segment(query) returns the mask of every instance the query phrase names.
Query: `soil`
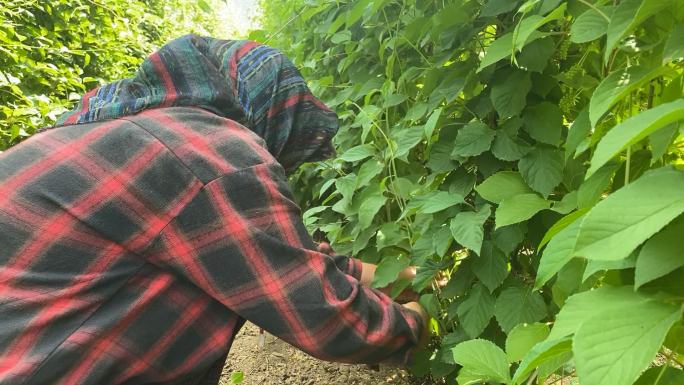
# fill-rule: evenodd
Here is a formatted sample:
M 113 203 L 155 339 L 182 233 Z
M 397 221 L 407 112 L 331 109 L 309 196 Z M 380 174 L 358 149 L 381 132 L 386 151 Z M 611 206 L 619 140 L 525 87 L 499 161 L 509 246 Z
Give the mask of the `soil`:
M 377 372 L 365 365 L 354 365 L 331 363 L 316 359 L 278 339 L 266 333 L 264 347 L 258 347 L 259 329 L 252 324 L 247 323 L 236 338 L 229 354 L 220 385 L 231 385 L 230 377 L 232 372 L 239 371 L 244 373 L 243 385 L 400 385 L 415 385 L 406 370 L 382 366 Z

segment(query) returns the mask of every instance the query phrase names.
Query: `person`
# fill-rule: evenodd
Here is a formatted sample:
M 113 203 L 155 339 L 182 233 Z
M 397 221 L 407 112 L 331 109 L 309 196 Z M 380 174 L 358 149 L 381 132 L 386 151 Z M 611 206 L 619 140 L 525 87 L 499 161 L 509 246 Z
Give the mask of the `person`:
M 234 336 L 246 320 L 319 359 L 352 363 L 407 362 L 413 350 L 426 338 L 427 317 L 415 301 L 402 305 L 369 286 L 375 267 L 349 257 L 321 252 L 305 229 L 285 176 L 303 163 L 325 159 L 335 155 L 331 140 L 338 128 L 337 115 L 313 96 L 294 65 L 280 51 L 251 41 L 229 41 L 191 35 L 170 42 L 146 59 L 133 78 L 116 81 L 86 93 L 76 108 L 49 128 L 0 155 L 0 384 L 216 384 Z

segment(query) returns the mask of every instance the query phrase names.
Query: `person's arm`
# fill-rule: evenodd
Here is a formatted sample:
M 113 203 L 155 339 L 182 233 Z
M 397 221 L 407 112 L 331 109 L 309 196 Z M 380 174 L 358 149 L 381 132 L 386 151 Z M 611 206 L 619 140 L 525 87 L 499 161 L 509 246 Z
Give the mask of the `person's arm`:
M 167 267 L 184 276 L 228 308 L 280 338 L 316 357 L 328 360 L 355 363 L 374 363 L 388 360 L 403 363 L 425 335 L 426 322 L 418 304 L 400 305 L 381 292 L 362 285 L 359 280 L 341 271 L 331 257 L 319 252 L 302 224 L 300 210 L 293 201 L 283 170 L 278 164 L 263 164 L 229 174 L 206 185 L 200 193 L 162 233 L 159 240 L 146 256 L 155 264 Z

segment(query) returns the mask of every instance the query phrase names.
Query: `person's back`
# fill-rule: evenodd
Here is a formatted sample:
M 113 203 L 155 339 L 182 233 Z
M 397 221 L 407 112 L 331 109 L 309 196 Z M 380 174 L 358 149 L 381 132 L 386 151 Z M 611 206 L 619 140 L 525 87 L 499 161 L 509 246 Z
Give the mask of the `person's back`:
M 132 118 L 58 128 L 42 133 L 0 156 L 0 261 L 0 344 L 3 348 L 0 372 L 1 383 L 56 383 L 47 379 L 61 378 L 64 383 L 116 383 L 125 382 L 142 383 L 167 379 L 179 380 L 188 374 L 201 372 L 220 359 L 218 346 L 227 346 L 239 317 L 206 294 L 188 279 L 179 279 L 152 251 L 163 229 L 190 204 L 201 205 L 200 190 L 221 176 L 254 166 L 273 163 L 260 138 L 235 123 L 197 108 L 167 108 L 147 111 Z M 196 222 L 203 227 L 211 223 L 211 218 L 193 216 L 182 219 Z M 193 223 L 184 223 L 183 229 L 192 232 Z M 154 377 L 146 378 L 147 373 L 155 373 Z

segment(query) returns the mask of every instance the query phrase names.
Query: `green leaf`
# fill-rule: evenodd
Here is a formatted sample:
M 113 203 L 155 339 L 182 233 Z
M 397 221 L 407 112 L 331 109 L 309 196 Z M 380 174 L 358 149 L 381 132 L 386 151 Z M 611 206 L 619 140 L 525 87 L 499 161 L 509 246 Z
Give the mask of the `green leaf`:
M 482 8 L 480 12 L 480 16 L 487 17 L 492 16 L 496 16 L 503 13 L 509 12 L 516 8 L 518 1 L 513 0 L 489 0 Z
M 365 162 L 359 167 L 357 182 L 357 186 L 365 186 L 377 175 L 381 173 L 384 168 L 384 164 L 375 159 L 370 159 Z
M 497 158 L 506 161 L 516 161 L 523 157 L 531 150 L 531 146 L 517 136 L 517 127 L 512 127 L 515 129 L 509 129 L 503 128 L 497 132 L 496 136 L 492 144 L 491 152 Z
M 477 72 L 481 71 L 485 68 L 511 55 L 513 51 L 513 33 L 510 32 L 503 35 L 490 44 L 486 51 L 484 56 L 481 61 L 479 66 Z M 544 36 L 545 35 L 535 30 L 528 38 L 528 44 Z
M 382 259 L 382 260 L 377 266 L 371 287 L 376 288 L 383 288 L 394 282 L 397 278 L 400 272 L 409 266 L 410 262 L 410 259 L 403 256 L 389 256 Z
M 411 106 L 404 117 L 405 120 L 414 122 L 420 119 L 424 116 L 427 111 L 428 105 L 425 103 L 417 102 Z
M 576 255 L 590 259 L 607 260 L 624 259 L 639 245 L 684 212 L 684 172 L 668 168 L 661 168 L 646 173 L 640 178 L 612 194 L 607 198 L 596 205 L 587 215 L 581 224 L 576 246 Z
M 637 288 L 648 282 L 663 276 L 683 266 L 684 266 L 684 259 L 681 254 L 681 238 L 684 233 L 684 217 L 680 217 L 674 221 L 646 242 L 640 252 L 636 264 L 634 281 Z
M 523 194 L 504 199 L 500 204 L 496 211 L 496 228 L 498 228 L 524 221 L 532 217 L 539 211 L 550 208 L 551 203 L 535 193 L 529 193 L 527 194 Z
M 452 155 L 461 157 L 476 156 L 489 149 L 496 133 L 496 132 L 483 123 L 478 121 L 475 121 L 460 129 L 456 138 Z
M 634 268 L 636 263 L 636 253 L 632 253 L 629 257 L 624 259 L 618 260 L 588 260 L 585 270 L 582 277 L 582 281 L 584 282 L 594 274 L 599 271 L 616 270 L 621 270 L 630 268 Z
M 375 150 L 373 146 L 369 144 L 364 144 L 349 149 L 337 158 L 349 162 L 353 162 L 365 159 L 375 154 Z
M 351 31 L 345 30 L 338 32 L 333 35 L 330 40 L 333 44 L 340 44 L 351 40 L 352 34 L 351 36 Z
M 385 205 L 387 198 L 382 193 L 382 191 L 378 185 L 372 185 L 363 190 L 359 197 L 354 199 L 356 205 L 358 201 L 358 225 L 360 230 L 366 229 L 372 222 L 379 209 Z
M 565 194 L 561 200 L 562 201 L 554 201 L 552 206 L 552 210 L 557 212 L 561 214 L 567 214 L 576 209 L 577 207 L 577 191 L 572 191 L 572 192 Z
M 231 384 L 241 384 L 244 380 L 244 373 L 239 371 L 237 371 L 231 373 L 230 378 Z
M 202 11 L 206 13 L 210 13 L 212 12 L 212 8 L 211 7 L 206 1 L 207 0 L 197 0 L 197 3 L 199 7 Z
M 428 140 L 431 137 L 435 129 L 442 112 L 442 108 L 437 108 L 439 109 L 434 110 L 428 119 L 424 127 L 425 136 Z
M 634 385 L 679 385 L 684 384 L 684 370 L 666 366 L 664 367 L 652 367 L 645 371 Z
M 396 158 L 401 158 L 407 155 L 411 149 L 412 149 L 420 142 L 423 137 L 423 131 L 420 126 L 414 126 L 393 132 L 393 137 L 396 141 L 397 147 L 393 155 Z
M 589 116 L 592 126 L 596 126 L 600 118 L 621 100 L 646 83 L 665 72 L 667 68 L 662 66 L 651 68 L 635 66 L 626 69 L 616 71 L 607 76 L 596 88 L 591 97 L 589 107 Z
M 621 164 L 617 162 L 613 162 L 607 164 L 600 168 L 597 172 L 582 183 L 578 190 L 578 207 L 583 208 L 588 208 L 593 206 L 600 200 L 602 195 L 606 190 L 610 184 L 616 171 L 617 171 Z
M 525 130 L 529 133 L 532 138 L 539 142 L 554 145 L 558 144 L 560 140 L 562 128 L 563 117 L 560 108 L 555 104 L 548 102 L 543 102 L 527 108 L 523 114 L 523 118 Z
M 679 100 L 664 104 L 643 112 L 624 121 L 613 128 L 601 139 L 597 146 L 591 161 L 591 165 L 587 173 L 587 177 L 590 176 L 611 159 L 628 147 L 638 142 L 659 129 L 684 118 L 684 99 L 677 99 Z
M 492 292 L 499 287 L 508 274 L 508 261 L 505 255 L 499 250 L 493 246 L 491 242 L 484 242 L 481 253 L 478 257 L 473 259 L 472 269 L 478 279 Z
M 470 338 L 475 338 L 483 332 L 494 314 L 494 299 L 482 284 L 476 283 L 473 287 L 463 302 L 461 302 L 456 311 L 462 327 Z
M 530 187 L 544 196 L 546 198 L 562 180 L 563 176 L 564 161 L 562 155 L 557 149 L 546 147 L 536 147 L 518 162 L 518 166 L 521 174 Z
M 533 192 L 523 179 L 519 172 L 512 171 L 501 171 L 488 178 L 475 188 L 481 197 L 489 201 L 497 204 L 506 199 L 518 195 L 532 193 Z
M 407 95 L 401 94 L 392 94 L 385 97 L 385 100 L 383 104 L 383 108 L 387 108 L 395 106 L 402 103 L 408 99 Z
M 528 72 L 518 70 L 511 73 L 500 81 L 494 83 L 491 90 L 490 98 L 494 107 L 501 118 L 505 118 L 517 115 L 523 110 L 526 104 L 526 97 L 530 90 L 532 85 Z
M 610 310 L 606 310 L 582 323 L 573 340 L 573 349 L 578 376 L 583 385 L 599 385 L 603 384 L 622 385 L 632 385 L 654 359 L 670 327 L 682 316 L 682 306 L 667 304 L 651 300 L 633 306 Z
M 565 216 L 556 222 L 545 234 L 543 238 L 537 248 L 539 250 L 545 246 L 554 236 L 574 222 L 578 218 L 588 212 L 588 209 L 584 208 L 573 212 Z
M 591 123 L 589 119 L 588 109 L 586 108 L 580 112 L 571 126 L 565 144 L 565 160 L 569 159 L 577 150 L 578 147 L 591 131 Z
M 475 377 L 482 381 L 496 381 L 504 383 L 508 383 L 510 380 L 509 368 L 505 353 L 500 348 L 490 341 L 478 339 L 463 342 L 450 349 L 455 362 L 467 369 L 469 377 Z
M 549 328 L 547 325 L 540 323 L 533 323 L 529 324 L 520 324 L 514 327 L 507 336 L 506 343 L 506 351 L 509 363 L 522 360 L 529 351 L 536 345 L 547 337 L 549 333 Z
M 507 255 L 511 255 L 519 245 L 525 239 L 525 234 L 519 225 L 500 227 L 493 232 L 492 237 L 495 246 Z
M 514 375 L 512 384 L 521 384 L 534 369 L 546 363 L 548 363 L 568 355 L 572 348 L 572 341 L 570 337 L 566 338 L 542 341 L 533 347 L 524 357 Z
M 651 146 L 651 151 L 652 155 L 651 160 L 651 166 L 660 160 L 661 160 L 668 151 L 671 145 L 678 135 L 679 131 L 679 122 L 667 126 L 654 132 L 654 133 L 649 136 L 649 142 Z
M 548 64 L 549 60 L 555 52 L 556 47 L 553 39 L 549 37 L 545 37 L 534 41 L 528 44 L 525 47 L 517 57 L 517 62 L 519 66 L 533 72 L 543 73 Z
M 613 6 L 601 6 L 589 9 L 580 15 L 573 23 L 570 30 L 571 35 L 570 40 L 574 43 L 584 43 L 595 40 L 606 34 L 611 15 L 613 10 Z
M 613 50 L 623 37 L 649 17 L 662 9 L 671 5 L 671 1 L 657 0 L 622 0 L 617 6 L 608 25 L 606 46 L 605 49 L 604 62 L 607 63 L 611 55 Z
M 530 323 L 538 321 L 546 317 L 547 313 L 545 304 L 543 299 L 539 293 L 528 288 L 512 286 L 503 290 L 497 299 L 495 305 L 495 316 L 503 331 L 507 333 L 517 325 L 523 323 Z
M 466 211 L 458 213 L 451 221 L 450 226 L 451 233 L 456 241 L 463 246 L 473 251 L 479 255 L 481 250 L 484 234 L 483 226 L 485 222 L 491 214 L 491 206 L 485 204 L 477 211 Z
M 462 196 L 458 194 L 439 190 L 427 194 L 416 199 L 421 203 L 420 210 L 422 213 L 429 214 L 435 213 L 448 208 L 464 202 L 464 200 Z
M 663 54 L 663 64 L 667 63 L 671 61 L 679 60 L 684 59 L 684 40 L 679 37 L 684 36 L 684 23 L 680 23 L 675 26 L 670 33 L 668 38 L 666 42 Z
M 555 322 L 548 339 L 556 339 L 571 335 L 577 332 L 583 322 L 591 318 L 599 315 L 605 311 L 613 312 L 626 308 L 631 307 L 650 300 L 647 296 L 635 293 L 631 286 L 614 287 L 606 285 L 596 289 L 575 294 L 569 297 L 557 315 Z
M 515 49 L 520 50 L 531 41 L 530 38 L 537 29 L 551 21 L 562 18 L 564 15 L 567 4 L 563 3 L 553 11 L 544 17 L 537 15 L 532 15 L 522 20 L 516 27 L 514 32 L 515 40 Z

